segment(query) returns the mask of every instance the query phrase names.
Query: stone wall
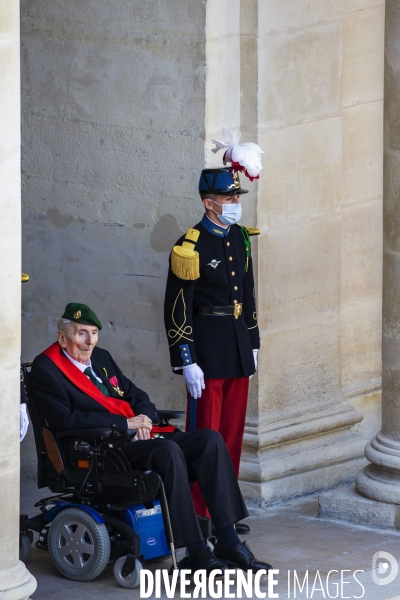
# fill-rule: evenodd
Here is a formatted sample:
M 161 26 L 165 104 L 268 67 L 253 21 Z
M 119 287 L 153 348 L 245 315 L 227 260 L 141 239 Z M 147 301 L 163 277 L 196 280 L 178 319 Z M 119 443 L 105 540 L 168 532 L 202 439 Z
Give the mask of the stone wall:
M 383 244 L 383 272 L 382 383 L 382 428 L 365 448 L 365 455 L 371 463 L 356 475 L 356 487 L 358 492 L 370 499 L 392 504 L 400 504 L 400 349 L 399 338 L 400 316 L 399 306 L 400 294 L 399 278 L 400 270 L 400 228 L 399 187 L 400 145 L 399 109 L 400 67 L 400 5 L 398 0 L 386 0 L 385 45 L 385 93 L 384 126 L 384 161 Z
M 56 321 L 68 301 L 81 301 L 93 307 L 104 325 L 99 344 L 109 349 L 123 369 L 161 407 L 183 407 L 185 394 L 182 379 L 171 373 L 166 337 L 163 328 L 163 298 L 170 248 L 177 238 L 201 217 L 202 207 L 197 192 L 198 174 L 204 163 L 205 55 L 204 35 L 205 7 L 204 2 L 148 2 L 116 0 L 111 3 L 96 0 L 78 1 L 23 0 L 21 6 L 22 67 L 23 213 L 23 268 L 32 278 L 23 289 L 23 360 L 29 360 L 54 341 Z M 24 444 L 23 461 L 29 461 L 25 472 L 34 474 L 31 458 L 33 441 L 31 436 Z
M 383 419 L 382 434 L 399 443 L 400 439 L 399 417 L 400 413 L 399 397 L 400 387 L 400 350 L 399 335 L 400 313 L 399 301 L 400 295 L 399 283 L 400 265 L 400 208 L 399 204 L 400 164 L 400 132 L 399 107 L 400 71 L 400 6 L 398 1 L 387 0 L 386 42 L 385 55 L 385 113 L 384 186 L 385 201 L 384 206 L 384 259 L 383 282 L 383 387 L 385 395 L 385 402 L 383 408 Z
M 0 6 L 0 210 L 0 298 L 2 321 L 0 332 L 0 428 L 1 432 L 0 451 L 0 511 L 1 517 L 0 534 L 0 597 L 6 599 L 25 600 L 36 590 L 36 582 L 19 559 L 19 502 L 20 448 L 19 440 L 20 370 L 20 345 L 21 255 L 20 127 L 20 98 L 19 7 L 15 0 L 1 0 Z
M 20 271 L 20 177 L 19 166 L 20 162 L 19 103 L 19 52 L 18 48 L 19 34 L 18 11 L 16 6 L 8 1 L 0 15 L 0 104 L 2 108 L 0 119 L 0 190 L 1 219 L 0 224 L 0 254 L 2 258 L 0 272 L 0 294 L 3 318 L 0 339 L 0 422 L 2 426 L 2 436 L 0 466 L 0 486 L 2 490 L 9 489 L 9 495 L 14 501 L 5 503 L 6 495 L 2 494 L 3 501 L 1 507 L 4 522 L 8 522 L 12 525 L 2 538 L 0 550 L 0 569 L 4 569 L 16 563 L 18 542 L 13 533 L 13 527 L 18 529 L 18 500 L 19 446 L 18 442 L 19 420 L 19 364 L 20 342 L 20 300 L 21 294 Z
M 260 2 L 247 0 L 246 43 L 242 43 L 242 71 L 254 80 L 254 65 L 257 69 L 257 112 L 252 121 L 259 145 L 264 149 L 265 168 L 258 186 L 257 225 L 262 231 L 258 244 L 258 310 L 262 337 L 257 390 L 252 397 L 241 474 L 244 492 L 260 501 L 272 501 L 350 480 L 362 462 L 364 441 L 379 429 L 381 372 L 382 185 L 382 145 L 384 2 L 367 0 L 336 2 L 295 0 Z
M 23 264 L 32 281 L 23 288 L 23 358 L 31 358 L 54 339 L 55 322 L 67 301 L 80 300 L 93 306 L 104 324 L 100 342 L 112 352 L 124 369 L 160 406 L 185 406 L 183 381 L 171 373 L 162 319 L 162 303 L 169 248 L 178 236 L 202 216 L 196 190 L 199 168 L 221 164 L 222 154 L 211 155 L 211 138 L 220 137 L 221 126 L 242 128 L 242 141 L 256 141 L 264 150 L 264 171 L 244 199 L 243 224 L 260 227 L 262 234 L 253 244 L 258 291 L 258 311 L 262 340 L 258 375 L 252 380 L 241 475 L 244 493 L 258 502 L 271 502 L 349 480 L 364 463 L 363 446 L 380 426 L 382 239 L 382 135 L 384 0 L 209 0 L 205 2 L 95 2 L 22 0 L 23 130 Z M 28 440 L 24 457 L 32 451 Z

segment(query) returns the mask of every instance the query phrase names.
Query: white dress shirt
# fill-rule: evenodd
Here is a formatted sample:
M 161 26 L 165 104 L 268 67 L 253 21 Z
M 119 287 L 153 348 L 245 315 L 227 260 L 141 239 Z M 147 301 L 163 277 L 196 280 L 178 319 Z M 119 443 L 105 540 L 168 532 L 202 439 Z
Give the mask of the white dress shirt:
M 93 373 L 97 380 L 101 383 L 103 383 L 101 378 L 97 375 L 95 371 L 93 370 L 91 361 L 90 359 L 84 363 L 81 363 L 75 360 L 67 353 L 65 349 L 61 350 L 69 360 L 83 373 L 87 367 L 91 368 Z M 90 381 L 90 379 L 86 374 L 86 376 Z

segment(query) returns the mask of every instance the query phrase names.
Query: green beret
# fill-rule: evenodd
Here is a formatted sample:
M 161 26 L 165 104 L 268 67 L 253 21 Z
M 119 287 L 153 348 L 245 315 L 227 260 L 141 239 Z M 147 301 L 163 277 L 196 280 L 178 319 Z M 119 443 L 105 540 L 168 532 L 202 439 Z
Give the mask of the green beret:
M 94 325 L 100 330 L 102 329 L 102 325 L 100 321 L 96 315 L 87 305 L 80 303 L 69 303 L 65 308 L 62 318 L 68 319 L 77 323 L 89 325 Z

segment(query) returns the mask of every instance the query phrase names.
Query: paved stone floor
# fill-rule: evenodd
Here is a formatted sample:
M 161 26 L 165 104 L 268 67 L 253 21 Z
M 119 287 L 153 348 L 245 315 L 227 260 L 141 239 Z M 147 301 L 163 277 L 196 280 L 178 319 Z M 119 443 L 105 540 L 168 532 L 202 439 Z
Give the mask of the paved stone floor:
M 247 521 L 251 528 L 251 534 L 245 537 L 256 556 L 269 562 L 280 572 L 274 576 L 278 583 L 273 589 L 279 598 L 363 598 L 367 600 L 400 600 L 400 572 L 391 584 L 379 585 L 373 581 L 372 561 L 375 553 L 381 550 L 390 553 L 394 558 L 395 564 L 400 561 L 400 534 L 349 525 L 339 522 L 325 521 L 317 518 L 318 496 L 310 496 L 265 509 L 253 508 Z M 88 599 L 105 600 L 135 600 L 141 598 L 139 588 L 128 590 L 118 587 L 113 577 L 112 568 L 108 567 L 96 580 L 86 583 L 76 583 L 63 578 L 55 569 L 47 552 L 38 550 L 33 546 L 32 555 L 26 565 L 38 581 L 38 587 L 32 598 L 39 600 L 84 600 Z M 37 490 L 35 482 L 27 480 L 21 484 L 21 511 L 33 515 L 38 510 L 33 508 L 34 501 L 52 494 L 47 490 Z M 301 585 L 308 571 L 308 592 L 304 586 L 302 593 L 296 586 L 296 596 L 293 590 L 294 570 Z M 158 568 L 169 569 L 170 561 L 160 564 L 146 563 L 145 568 L 153 570 Z M 269 598 L 267 581 L 264 577 L 260 584 L 261 591 Z M 381 580 L 388 575 L 392 567 L 388 567 L 386 573 L 375 575 Z M 234 584 L 230 590 L 233 597 L 237 597 Z M 188 587 L 186 593 L 193 595 L 194 587 Z M 183 597 L 177 587 L 175 598 Z M 161 598 L 167 597 L 162 586 Z M 327 573 L 334 571 L 330 576 L 327 584 Z M 288 579 L 292 583 L 288 594 Z M 356 570 L 361 570 L 356 574 L 357 582 L 353 575 Z M 156 598 L 154 593 L 149 597 Z

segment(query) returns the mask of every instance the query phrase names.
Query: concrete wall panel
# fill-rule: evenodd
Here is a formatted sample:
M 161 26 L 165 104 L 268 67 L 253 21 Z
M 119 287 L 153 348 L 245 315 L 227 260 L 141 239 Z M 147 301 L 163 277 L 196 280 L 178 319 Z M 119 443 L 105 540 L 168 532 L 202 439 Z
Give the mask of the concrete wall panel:
M 380 297 L 382 285 L 382 271 L 381 267 L 382 253 L 382 198 L 346 207 L 341 210 L 342 222 L 342 272 L 341 295 L 342 303 L 346 305 L 373 297 Z
M 198 173 L 204 164 L 205 103 L 205 3 L 146 2 L 119 0 L 111 4 L 92 1 L 67 3 L 35 0 L 22 2 L 23 136 L 23 266 L 32 278 L 23 291 L 23 358 L 31 359 L 54 340 L 56 318 L 60 316 L 66 303 L 77 300 L 91 305 L 105 325 L 100 342 L 159 406 L 184 406 L 185 400 L 182 378 L 173 375 L 169 365 L 168 348 L 162 320 L 162 306 L 170 249 L 178 237 L 201 218 L 201 204 L 197 192 Z M 34 477 L 34 468 L 26 462 L 33 453 L 29 442 L 22 447 L 27 471 Z
M 382 83 L 384 2 L 371 0 L 329 2 L 305 1 L 258 2 L 258 141 L 265 152 L 265 169 L 258 185 L 257 218 L 262 232 L 258 244 L 258 311 L 262 337 L 258 376 L 258 404 L 253 400 L 245 437 L 245 456 L 241 471 L 244 488 L 252 497 L 272 501 L 282 494 L 302 493 L 316 485 L 345 481 L 363 462 L 363 438 L 379 428 L 381 352 L 382 171 Z M 288 472 L 297 474 L 293 481 L 277 476 L 278 460 L 284 460 Z
M 262 340 L 262 351 L 260 355 L 259 391 L 262 419 L 268 422 L 280 422 L 283 427 L 284 420 L 297 416 L 322 410 L 339 399 L 340 395 L 339 332 L 339 322 L 335 315 L 316 320 L 264 334 Z M 261 379 L 260 373 L 265 374 Z
M 207 5 L 206 28 L 206 52 L 207 60 L 206 83 L 206 114 L 205 155 L 207 167 L 218 166 L 222 164 L 223 153 L 219 151 L 216 155 L 211 152 L 213 138 L 222 139 L 221 127 L 233 129 L 240 126 L 241 95 L 240 64 L 240 14 L 241 0 L 208 0 Z
M 19 558 L 19 491 L 20 469 L 20 362 L 21 340 L 21 185 L 20 162 L 20 66 L 19 4 L 12 0 L 2 0 L 0 7 L 0 211 L 0 298 L 2 321 L 0 332 L 0 427 L 1 431 L 0 452 L 0 512 L 1 516 L 0 573 L 0 597 L 7 599 L 26 600 L 36 590 L 36 582 Z
M 201 131 L 203 126 L 198 120 L 198 103 L 203 94 L 204 67 L 200 64 L 204 59 L 201 44 L 197 38 L 188 34 L 186 38 L 170 37 L 168 30 L 155 35 L 148 35 L 147 31 L 103 30 L 88 23 L 78 32 L 72 24 L 61 21 L 56 24 L 52 21 L 39 22 L 38 27 L 33 30 L 31 20 L 23 19 L 24 42 L 22 47 L 23 67 L 26 75 L 25 100 L 30 112 L 50 117 L 81 120 L 156 131 L 162 128 L 181 131 L 184 117 L 186 130 L 192 132 Z M 188 53 L 197 64 L 193 69 L 188 69 L 187 60 Z M 171 69 L 171 54 L 175 55 L 174 69 Z
M 260 183 L 260 190 L 258 204 L 258 217 L 261 228 L 288 225 L 329 216 L 338 210 L 340 199 L 342 129 L 341 118 L 329 118 L 309 122 L 290 127 L 280 128 L 260 135 L 260 143 L 264 149 L 266 169 L 264 178 Z
M 346 14 L 343 19 L 343 106 L 348 106 L 365 102 L 374 101 L 382 98 L 383 72 L 383 63 L 382 40 L 384 36 L 385 6 L 382 4 L 375 7 Z
M 382 356 L 381 351 L 381 336 L 382 324 L 381 317 L 382 301 L 380 296 L 359 303 L 343 307 L 341 313 L 341 379 L 342 393 L 347 396 L 371 390 L 379 389 L 381 385 Z
M 269 33 L 273 33 L 312 26 L 322 22 L 326 22 L 336 20 L 341 20 L 344 0 L 282 0 L 279 2 L 275 1 L 263 2 L 259 2 L 259 10 L 260 36 Z
M 261 330 L 273 330 L 321 318 L 323 314 L 330 314 L 336 312 L 340 294 L 339 281 L 340 275 L 340 224 L 338 218 L 328 220 L 320 220 L 293 227 L 271 230 L 268 236 L 268 244 L 261 241 L 259 261 L 259 294 L 264 310 L 260 311 L 259 321 Z
M 385 185 L 386 201 L 384 207 L 384 229 L 385 243 L 388 251 L 400 252 L 400 216 L 397 211 L 400 197 L 400 155 L 398 151 L 394 151 L 390 149 L 385 149 L 385 159 L 384 157 L 386 174 L 385 177 Z
M 349 12 L 355 11 L 359 11 L 365 9 L 378 6 L 384 6 L 386 0 L 343 0 L 343 7 L 344 13 Z
M 183 230 L 189 226 L 187 211 L 181 211 L 184 205 L 195 219 L 202 214 L 197 188 L 199 166 L 198 145 L 192 136 L 175 135 L 171 133 L 160 134 L 110 125 L 66 121 L 34 115 L 26 115 L 23 122 L 24 138 L 23 164 L 24 180 L 24 207 L 44 214 L 53 209 L 75 219 L 83 219 L 91 222 L 118 223 L 132 227 L 139 223 L 145 224 L 148 235 L 163 214 L 172 213 L 180 220 Z M 172 155 L 177 164 L 170 160 L 160 160 L 155 166 L 155 157 Z M 166 193 L 166 186 L 170 186 L 171 190 Z
M 308 28 L 302 28 L 260 38 L 260 59 L 259 64 L 260 84 L 260 128 L 280 126 L 306 119 L 314 118 L 318 115 L 337 114 L 340 104 L 341 62 L 342 27 L 340 22 L 332 22 Z
M 376 102 L 366 103 L 343 110 L 343 155 L 342 178 L 342 204 L 345 205 L 363 201 L 368 198 L 381 196 L 383 183 L 382 167 L 383 155 L 383 104 L 381 100 Z

